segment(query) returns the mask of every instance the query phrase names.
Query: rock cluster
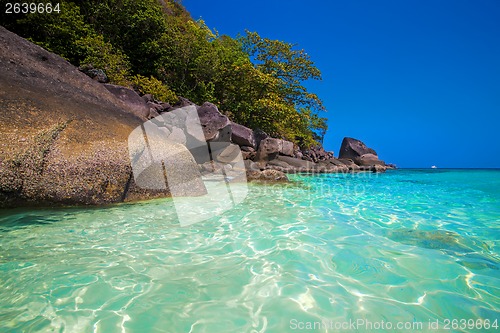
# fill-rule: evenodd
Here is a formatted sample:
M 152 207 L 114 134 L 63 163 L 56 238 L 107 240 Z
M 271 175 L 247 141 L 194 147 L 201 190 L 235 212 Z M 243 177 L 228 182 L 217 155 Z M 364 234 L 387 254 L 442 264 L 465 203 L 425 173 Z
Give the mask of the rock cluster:
M 322 172 L 320 173 L 369 171 L 376 172 L 383 172 L 394 166 L 386 165 L 383 161 L 379 160 L 376 152 L 357 139 L 344 138 L 340 151 L 339 159 L 335 158 L 333 152 L 325 151 L 322 146 L 314 146 L 306 150 L 300 150 L 298 146 L 289 141 L 271 137 L 261 130 L 254 131 L 249 128 L 231 121 L 228 117 L 221 113 L 214 104 L 207 102 L 200 106 L 195 105 L 203 131 L 205 139 L 212 148 L 212 160 L 196 158 L 202 171 L 213 170 L 213 162 L 222 163 L 218 168 L 224 168 L 224 163 L 231 164 L 231 156 L 235 154 L 235 147 L 239 146 L 243 159 L 248 160 L 247 166 L 252 170 L 247 173 L 248 178 L 260 180 L 273 178 L 263 176 L 257 171 L 273 170 L 286 173 L 305 172 Z M 180 102 L 176 105 L 155 109 L 160 114 L 168 113 L 179 108 L 195 104 L 182 97 Z M 126 88 L 121 87 L 121 90 L 116 90 L 118 97 L 131 104 L 130 98 L 126 99 L 120 91 Z M 131 89 L 126 96 L 137 94 Z M 280 175 L 279 180 L 285 179 L 286 175 Z M 214 149 L 216 143 L 223 148 Z M 147 94 L 145 100 L 152 100 Z M 134 99 L 140 101 L 138 94 Z M 156 101 L 161 106 L 161 102 Z
M 93 68 L 76 68 L 67 61 L 0 27 L 0 73 L 0 154 L 0 207 L 25 205 L 80 204 L 100 204 L 147 199 L 171 194 L 193 196 L 206 194 L 206 190 L 201 179 L 202 175 L 221 169 L 227 174 L 243 170 L 249 180 L 268 182 L 287 182 L 286 173 L 303 172 L 346 172 L 365 171 L 382 172 L 391 167 L 379 160 L 375 151 L 365 146 L 360 140 L 344 138 L 338 159 L 318 145 L 304 151 L 292 142 L 279 138 L 274 138 L 259 130 L 254 130 L 233 122 L 213 104 L 207 102 L 199 106 L 182 97 L 175 106 L 155 100 L 152 95 L 140 95 L 130 88 L 109 84 L 103 71 Z M 193 184 L 173 189 L 160 182 L 147 189 L 142 188 L 135 182 L 142 181 L 133 172 L 129 156 L 147 156 L 142 151 L 130 152 L 129 135 L 148 121 L 153 121 L 184 107 L 195 108 L 203 132 L 196 133 L 191 123 L 183 131 L 178 127 L 165 125 L 162 130 L 171 143 L 161 149 L 175 151 L 181 168 L 174 177 L 178 183 Z M 195 150 L 185 148 L 194 142 L 209 146 L 210 155 L 197 154 Z M 142 177 L 148 178 L 152 174 L 164 176 L 163 169 L 146 165 Z
M 263 180 L 269 178 L 258 176 L 257 169 L 262 172 L 269 169 L 286 173 L 303 172 L 352 172 L 363 171 L 384 172 L 386 168 L 383 163 L 377 162 L 370 165 L 371 160 L 335 159 L 333 152 L 326 152 L 322 146 L 315 146 L 305 150 L 300 150 L 298 146 L 289 141 L 272 137 L 260 130 L 255 131 L 245 126 L 233 122 L 226 116 L 219 111 L 216 105 L 208 102 L 196 107 L 206 141 L 213 146 L 215 142 L 226 143 L 239 146 L 244 159 L 254 162 L 255 166 L 252 172 L 246 173 L 249 179 Z M 151 119 L 159 115 L 195 104 L 182 97 L 179 102 L 173 106 L 156 100 L 150 95 L 139 96 L 134 90 L 124 87 L 105 84 L 106 88 L 134 110 L 141 117 Z M 197 162 L 202 165 L 210 161 L 198 158 Z M 229 145 L 225 150 L 226 155 L 231 148 Z M 212 154 L 214 159 L 218 158 L 218 153 Z M 200 170 L 206 170 L 201 165 Z M 280 179 L 287 177 L 283 175 Z
M 251 163 L 246 166 L 251 166 L 252 172 L 248 172 L 247 176 L 251 179 L 264 179 L 255 171 L 274 170 L 287 173 L 304 172 L 356 172 L 361 171 L 384 172 L 393 166 L 387 165 L 379 159 L 375 151 L 358 140 L 350 138 L 344 138 L 341 148 L 341 154 L 337 160 L 332 152 L 325 151 L 322 146 L 314 146 L 307 150 L 300 150 L 298 146 L 289 141 L 271 137 L 261 130 L 254 131 L 249 128 L 231 121 L 219 111 L 217 107 L 210 103 L 205 103 L 197 107 L 198 113 L 207 142 L 229 142 L 240 147 L 243 158 Z M 184 105 L 194 105 L 184 98 L 180 104 Z M 169 108 L 163 112 L 170 112 Z

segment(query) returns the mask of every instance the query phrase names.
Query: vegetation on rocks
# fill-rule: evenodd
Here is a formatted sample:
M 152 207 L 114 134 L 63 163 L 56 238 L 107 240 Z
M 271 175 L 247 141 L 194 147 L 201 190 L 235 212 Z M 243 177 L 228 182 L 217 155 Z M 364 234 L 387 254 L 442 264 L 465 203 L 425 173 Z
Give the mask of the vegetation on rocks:
M 77 66 L 91 65 L 104 71 L 112 83 L 133 87 L 143 94 L 150 93 L 160 100 L 172 103 L 182 96 L 200 105 L 207 101 L 217 104 L 220 110 L 236 122 L 254 129 L 259 128 L 272 136 L 287 139 L 305 148 L 320 142 L 327 128 L 326 119 L 318 115 L 325 109 L 318 96 L 308 91 L 304 85 L 305 80 L 321 80 L 321 74 L 305 51 L 290 43 L 261 37 L 258 33 L 247 31 L 236 38 L 218 34 L 207 27 L 202 20 L 194 21 L 178 1 L 170 0 L 166 1 L 150 0 L 61 0 L 61 13 L 4 15 L 2 22 L 6 28 L 64 57 Z

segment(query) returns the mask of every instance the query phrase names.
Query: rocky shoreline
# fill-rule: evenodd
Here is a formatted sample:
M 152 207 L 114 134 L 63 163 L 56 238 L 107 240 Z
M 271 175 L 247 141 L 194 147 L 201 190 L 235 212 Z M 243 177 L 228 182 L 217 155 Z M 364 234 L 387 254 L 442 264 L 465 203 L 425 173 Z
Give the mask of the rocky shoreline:
M 378 158 L 376 151 L 366 146 L 362 141 L 347 137 L 343 139 L 337 159 L 332 151 L 325 151 L 321 145 L 314 146 L 306 150 L 302 150 L 292 142 L 282 139 L 272 137 L 260 130 L 253 130 L 240 124 L 234 123 L 226 116 L 220 112 L 214 104 L 207 102 L 199 106 L 184 98 L 174 105 L 154 100 L 153 96 L 149 95 L 139 96 L 134 90 L 123 87 L 104 85 L 117 96 L 132 107 L 140 108 L 151 119 L 185 106 L 192 105 L 196 107 L 207 143 L 214 142 L 228 142 L 227 150 L 218 152 L 230 155 L 237 145 L 241 150 L 247 169 L 254 172 L 247 175 L 252 179 L 258 174 L 254 171 L 274 170 L 286 173 L 325 173 L 370 172 L 384 172 L 388 169 L 395 169 L 394 165 L 386 163 Z M 200 163 L 200 169 L 204 171 L 204 165 Z M 217 154 L 212 158 L 217 159 Z
M 156 100 L 150 95 L 141 96 L 132 89 L 105 83 L 105 76 L 84 73 L 60 57 L 0 27 L 0 41 L 3 46 L 0 51 L 0 108 L 0 207 L 71 205 L 96 205 L 141 200 L 172 195 L 169 188 L 145 189 L 136 185 L 129 157 L 128 137 L 132 131 L 149 120 L 194 103 L 182 98 L 176 106 Z M 206 103 L 195 107 L 202 126 L 204 138 L 209 144 L 224 143 L 221 149 L 211 153 L 214 160 L 195 161 L 187 149 L 173 144 L 166 149 L 178 149 L 182 158 L 178 178 L 187 182 L 217 168 L 235 168 L 232 157 L 241 151 L 247 179 L 268 182 L 287 182 L 287 173 L 306 172 L 383 172 L 391 166 L 378 159 L 377 153 L 358 140 L 345 137 L 337 158 L 319 146 L 302 151 L 293 143 L 235 123 L 219 111 L 214 104 Z M 204 195 L 205 189 L 200 184 L 192 188 L 187 188 L 181 194 L 188 196 Z M 189 139 L 182 132 L 171 129 L 170 134 L 177 144 Z

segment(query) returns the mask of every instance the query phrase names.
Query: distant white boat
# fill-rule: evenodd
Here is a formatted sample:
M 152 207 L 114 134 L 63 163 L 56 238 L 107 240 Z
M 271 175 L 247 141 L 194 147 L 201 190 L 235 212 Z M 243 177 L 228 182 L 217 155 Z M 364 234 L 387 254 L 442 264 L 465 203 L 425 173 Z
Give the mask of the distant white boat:
M 430 167 L 433 169 L 437 169 L 437 166 L 434 165 Z

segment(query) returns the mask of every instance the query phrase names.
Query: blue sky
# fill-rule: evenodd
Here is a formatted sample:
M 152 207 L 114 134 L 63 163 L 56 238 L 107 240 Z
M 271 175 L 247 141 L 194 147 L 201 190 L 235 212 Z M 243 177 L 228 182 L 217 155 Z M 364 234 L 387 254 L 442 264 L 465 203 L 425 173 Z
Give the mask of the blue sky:
M 270 0 L 234 1 L 210 0 L 183 0 L 183 4 L 195 19 L 202 18 L 211 29 L 215 28 L 219 33 L 234 36 L 246 29 L 258 32 L 261 36 L 293 43 L 306 50 L 323 74 L 323 81 L 307 83 L 311 91 L 319 95 L 328 110 L 324 115 L 329 119 L 329 129 L 324 142 L 325 147 L 337 154 L 343 137 L 348 136 L 360 139 L 377 151 L 381 159 L 405 167 L 500 167 L 500 1 L 492 0 L 471 1 L 454 0 L 386 1 Z

